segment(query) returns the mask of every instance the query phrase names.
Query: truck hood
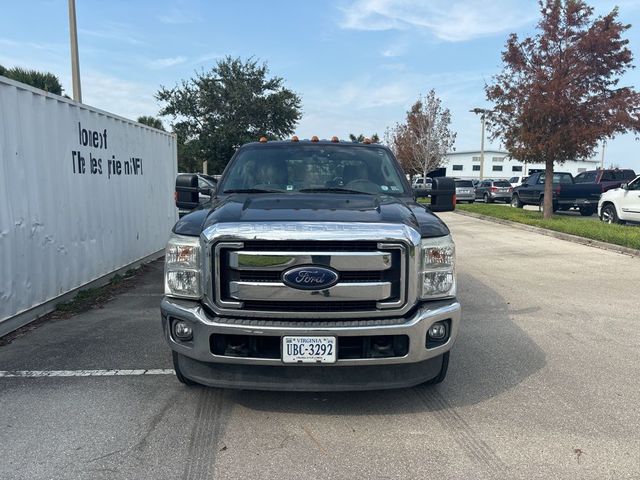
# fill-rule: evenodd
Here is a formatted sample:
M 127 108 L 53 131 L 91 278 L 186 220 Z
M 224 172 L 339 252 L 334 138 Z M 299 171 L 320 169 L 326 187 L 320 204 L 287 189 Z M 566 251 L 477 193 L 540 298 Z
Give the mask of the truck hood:
M 211 225 L 219 223 L 294 222 L 340 222 L 385 223 L 404 224 L 418 231 L 422 237 L 434 237 L 447 235 L 449 231 L 445 224 L 427 208 L 411 199 L 402 199 L 397 197 L 376 195 L 307 193 L 270 194 L 236 194 L 215 199 L 211 203 L 181 218 L 173 229 L 175 233 L 186 235 L 198 235 L 205 229 Z

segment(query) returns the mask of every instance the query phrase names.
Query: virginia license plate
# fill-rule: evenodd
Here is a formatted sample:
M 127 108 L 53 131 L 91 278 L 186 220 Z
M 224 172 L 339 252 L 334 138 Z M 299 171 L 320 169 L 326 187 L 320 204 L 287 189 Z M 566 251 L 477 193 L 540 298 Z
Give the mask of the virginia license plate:
M 282 340 L 282 359 L 283 363 L 336 363 L 336 337 L 320 336 L 285 336 Z

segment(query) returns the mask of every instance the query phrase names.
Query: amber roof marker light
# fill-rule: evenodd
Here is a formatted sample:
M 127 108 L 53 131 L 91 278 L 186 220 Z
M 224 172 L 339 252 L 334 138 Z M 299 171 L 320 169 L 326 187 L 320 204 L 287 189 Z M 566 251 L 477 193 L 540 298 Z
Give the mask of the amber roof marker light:
M 262 143 L 267 143 L 268 141 L 268 139 L 267 138 L 263 136 L 264 137 L 260 137 L 259 142 Z
M 291 142 L 299 142 L 299 140 L 298 136 L 295 136 L 295 135 L 291 137 Z
M 332 142 L 335 143 L 339 143 L 339 138 L 337 136 L 333 136 L 331 139 Z
M 314 135 L 313 137 L 312 135 L 311 142 L 319 142 L 319 138 L 318 137 Z

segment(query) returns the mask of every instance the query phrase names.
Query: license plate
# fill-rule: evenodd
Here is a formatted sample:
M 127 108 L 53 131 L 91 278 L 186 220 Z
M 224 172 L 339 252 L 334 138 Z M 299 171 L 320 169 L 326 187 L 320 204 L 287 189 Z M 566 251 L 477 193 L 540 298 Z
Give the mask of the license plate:
M 282 340 L 282 359 L 283 363 L 336 363 L 336 337 L 318 336 L 285 336 Z

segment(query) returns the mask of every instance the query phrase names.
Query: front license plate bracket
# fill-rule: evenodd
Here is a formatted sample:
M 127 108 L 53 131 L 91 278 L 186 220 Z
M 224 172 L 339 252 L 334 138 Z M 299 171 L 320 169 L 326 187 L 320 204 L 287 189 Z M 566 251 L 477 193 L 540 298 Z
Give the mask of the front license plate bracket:
M 315 363 L 335 363 L 337 360 L 337 339 L 333 336 L 284 336 L 282 339 L 282 362 L 288 364 Z

